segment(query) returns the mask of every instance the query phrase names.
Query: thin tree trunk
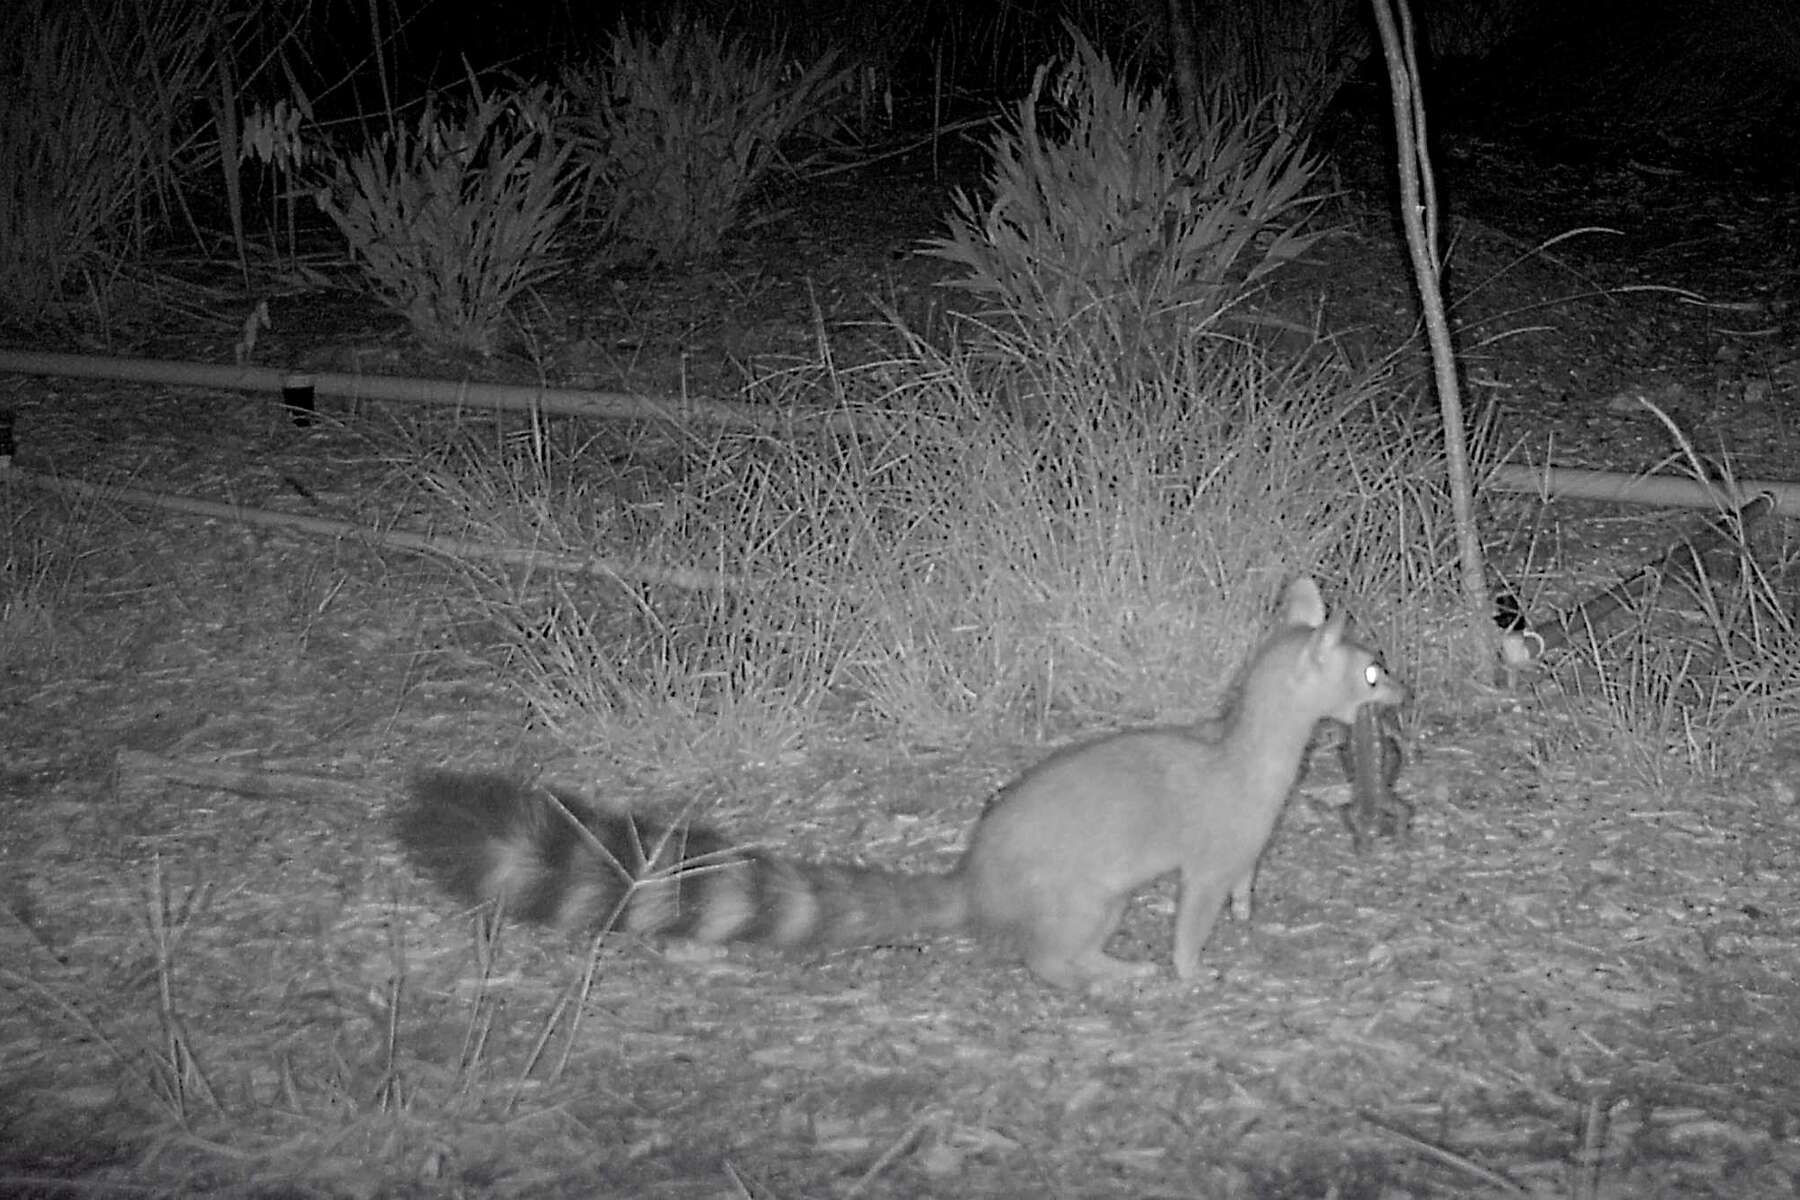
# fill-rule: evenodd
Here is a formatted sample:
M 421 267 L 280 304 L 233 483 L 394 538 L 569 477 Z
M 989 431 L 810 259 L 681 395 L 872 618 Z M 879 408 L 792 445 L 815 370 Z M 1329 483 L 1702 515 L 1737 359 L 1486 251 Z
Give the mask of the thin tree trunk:
M 1470 663 L 1478 672 L 1492 668 L 1496 629 L 1488 618 L 1493 602 L 1487 591 L 1483 556 L 1474 516 L 1472 478 L 1456 362 L 1443 296 L 1438 241 L 1438 213 L 1410 15 L 1405 0 L 1372 0 L 1391 86 L 1402 211 L 1400 217 L 1420 296 L 1444 432 L 1449 485 L 1468 622 Z
M 1187 7 L 1188 0 L 1165 0 L 1169 65 L 1175 92 L 1176 106 L 1183 123 L 1191 127 L 1198 121 L 1202 98 L 1198 67 L 1198 52 L 1193 19 Z

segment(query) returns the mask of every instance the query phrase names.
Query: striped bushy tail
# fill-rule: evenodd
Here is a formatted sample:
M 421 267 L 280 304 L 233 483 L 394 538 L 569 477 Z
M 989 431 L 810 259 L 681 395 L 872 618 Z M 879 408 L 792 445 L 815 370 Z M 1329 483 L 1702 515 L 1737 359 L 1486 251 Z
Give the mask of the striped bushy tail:
M 398 820 L 398 840 L 415 863 L 464 904 L 497 903 L 506 917 L 573 930 L 614 930 L 710 943 L 749 942 L 782 947 L 861 945 L 961 927 L 969 915 L 965 889 L 958 875 L 913 875 L 849 865 L 800 863 L 733 846 L 712 830 L 596 808 L 571 793 L 521 784 L 504 776 L 430 771 L 416 777 Z

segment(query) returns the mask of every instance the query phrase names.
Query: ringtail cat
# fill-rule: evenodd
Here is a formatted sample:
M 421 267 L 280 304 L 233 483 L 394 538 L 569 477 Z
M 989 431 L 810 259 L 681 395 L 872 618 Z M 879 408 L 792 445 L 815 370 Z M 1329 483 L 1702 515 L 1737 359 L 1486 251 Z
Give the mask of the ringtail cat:
M 498 903 L 507 917 L 596 932 L 613 930 L 709 943 L 748 942 L 787 948 L 862 945 L 966 928 L 1010 948 L 1042 979 L 1065 988 L 1099 987 L 1155 973 L 1155 963 L 1117 960 L 1103 949 L 1135 891 L 1161 875 L 1180 872 L 1172 964 L 1180 980 L 1197 976 L 1202 948 L 1228 899 L 1236 917 L 1247 917 L 1257 864 L 1298 774 L 1310 734 L 1322 718 L 1350 724 L 1363 705 L 1398 706 L 1407 695 L 1370 650 L 1345 638 L 1342 615 L 1329 619 L 1315 582 L 1300 577 L 1284 592 L 1281 620 L 1249 661 L 1236 700 L 1207 737 L 1191 729 L 1143 729 L 1118 733 L 1055 752 L 999 791 L 981 817 L 957 866 L 945 874 L 910 874 L 857 865 L 805 863 L 734 845 L 711 830 L 592 806 L 571 793 L 522 785 L 503 777 L 436 772 L 420 775 L 398 817 L 398 839 L 415 862 L 464 903 Z

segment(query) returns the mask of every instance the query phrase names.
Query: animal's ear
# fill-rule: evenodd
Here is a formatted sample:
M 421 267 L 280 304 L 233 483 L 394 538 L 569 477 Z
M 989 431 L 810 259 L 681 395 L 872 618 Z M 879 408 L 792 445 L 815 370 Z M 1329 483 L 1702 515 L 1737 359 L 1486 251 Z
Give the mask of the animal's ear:
M 1333 660 L 1341 643 L 1346 624 L 1346 617 L 1341 612 L 1331 616 L 1321 627 L 1317 627 L 1308 639 L 1308 652 L 1315 662 L 1324 664 Z
M 1298 625 L 1316 629 L 1325 623 L 1326 615 L 1323 601 L 1315 581 L 1310 577 L 1301 576 L 1289 583 L 1283 594 L 1283 619 L 1285 624 Z

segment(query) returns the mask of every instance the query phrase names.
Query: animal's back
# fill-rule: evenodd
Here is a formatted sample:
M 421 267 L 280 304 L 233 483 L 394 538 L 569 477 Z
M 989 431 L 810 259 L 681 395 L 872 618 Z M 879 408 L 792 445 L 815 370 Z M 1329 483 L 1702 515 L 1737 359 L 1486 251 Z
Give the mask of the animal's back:
M 974 833 L 962 869 L 970 875 L 978 920 L 1003 925 L 1007 912 L 1029 902 L 1022 893 L 1035 892 L 1035 885 L 1059 887 L 1076 878 L 1088 878 L 1111 887 L 1131 887 L 1175 868 L 1179 851 L 1169 836 L 1186 820 L 1182 810 L 1192 803 L 1193 783 L 1217 760 L 1217 746 L 1174 728 L 1124 731 L 1060 750 L 1008 785 L 996 797 Z

